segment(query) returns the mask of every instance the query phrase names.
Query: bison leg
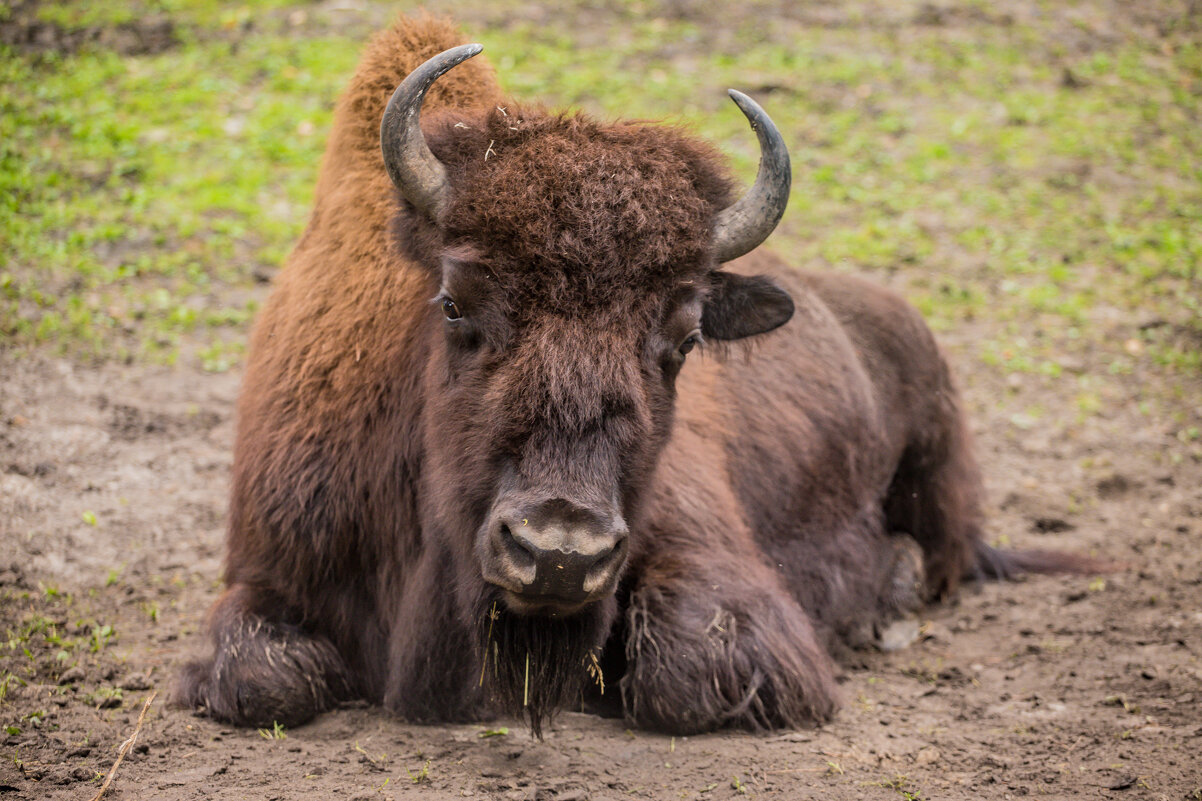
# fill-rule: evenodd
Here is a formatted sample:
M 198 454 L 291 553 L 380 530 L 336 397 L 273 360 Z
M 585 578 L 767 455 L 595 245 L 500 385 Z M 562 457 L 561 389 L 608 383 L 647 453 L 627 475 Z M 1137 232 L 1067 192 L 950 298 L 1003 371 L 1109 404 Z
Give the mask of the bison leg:
M 627 715 L 640 725 L 680 734 L 701 732 L 729 726 L 755 729 L 799 726 L 829 719 L 837 704 L 832 662 L 818 641 L 813 625 L 800 606 L 779 587 L 774 576 L 761 566 L 723 562 L 721 574 L 699 567 L 688 578 L 649 570 L 629 597 L 626 614 L 626 669 L 620 685 Z
M 243 585 L 233 585 L 220 597 L 210 614 L 209 626 L 215 647 L 212 657 L 186 664 L 175 691 L 175 702 L 236 725 L 262 727 L 278 723 L 287 727 L 304 723 L 353 694 L 344 662 L 329 640 L 305 632 L 300 626 L 268 617 L 268 609 L 277 617 L 282 606 L 274 596 Z
M 389 711 L 409 721 L 418 722 L 451 721 L 460 722 L 477 719 L 483 711 L 479 686 L 480 671 L 474 630 L 464 625 L 457 615 L 454 595 L 446 589 L 456 585 L 455 567 L 449 555 L 429 548 L 408 579 L 392 613 L 387 675 L 384 681 L 383 704 Z
M 925 566 L 926 594 L 928 598 L 943 597 L 954 593 L 961 578 L 972 570 L 982 534 L 982 479 L 971 449 L 971 440 L 954 395 L 949 391 L 941 394 L 941 408 L 932 412 L 938 421 L 934 430 L 908 447 L 895 474 L 885 504 L 888 530 L 908 533 L 922 548 Z
M 923 605 L 925 583 L 923 554 L 921 548 L 913 538 L 904 533 L 894 533 L 886 539 L 882 560 L 884 570 L 877 594 L 875 614 L 860 620 L 840 633 L 845 643 L 854 648 L 874 647 L 883 651 L 893 651 L 909 646 L 918 638 L 920 626 L 917 614 Z

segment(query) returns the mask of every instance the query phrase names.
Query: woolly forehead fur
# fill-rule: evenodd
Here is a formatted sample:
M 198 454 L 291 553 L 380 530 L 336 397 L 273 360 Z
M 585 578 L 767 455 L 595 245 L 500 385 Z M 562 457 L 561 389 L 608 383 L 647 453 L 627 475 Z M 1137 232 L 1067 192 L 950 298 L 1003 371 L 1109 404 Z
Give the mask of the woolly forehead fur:
M 603 124 L 583 114 L 551 114 L 537 108 L 512 105 L 475 113 L 445 112 L 427 123 L 427 140 L 433 153 L 446 165 L 453 198 L 442 220 L 445 244 L 476 254 L 514 305 L 535 304 L 542 310 L 572 315 L 597 306 L 619 308 L 670 290 L 675 285 L 713 267 L 710 251 L 714 216 L 730 202 L 731 186 L 715 150 L 670 126 L 629 123 Z

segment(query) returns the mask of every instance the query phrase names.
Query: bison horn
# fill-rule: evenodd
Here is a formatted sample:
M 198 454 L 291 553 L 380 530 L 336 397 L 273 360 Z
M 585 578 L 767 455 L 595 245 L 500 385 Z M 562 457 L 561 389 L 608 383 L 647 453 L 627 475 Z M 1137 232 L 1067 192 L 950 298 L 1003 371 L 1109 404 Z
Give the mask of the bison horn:
M 438 219 L 447 201 L 448 185 L 445 168 L 426 145 L 419 123 L 419 116 L 426 93 L 436 80 L 455 66 L 483 51 L 481 44 L 466 44 L 445 51 L 425 62 L 405 78 L 392 95 L 381 121 L 381 146 L 385 165 L 392 182 L 412 205 L 432 219 Z
M 747 95 L 732 89 L 727 92 L 748 119 L 758 138 L 761 154 L 756 180 L 752 188 L 739 200 L 719 213 L 715 224 L 713 248 L 717 263 L 728 262 L 751 251 L 768 237 L 781 219 L 787 204 L 791 183 L 791 166 L 787 148 L 776 126 L 760 106 Z

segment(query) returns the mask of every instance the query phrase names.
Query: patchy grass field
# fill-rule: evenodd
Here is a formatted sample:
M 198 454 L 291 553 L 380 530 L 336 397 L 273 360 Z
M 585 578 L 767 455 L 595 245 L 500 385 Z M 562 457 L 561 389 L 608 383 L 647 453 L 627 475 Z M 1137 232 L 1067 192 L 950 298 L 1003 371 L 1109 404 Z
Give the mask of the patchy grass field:
M 861 656 L 849 667 L 843 715 L 827 729 L 768 738 L 722 735 L 673 742 L 584 716 L 566 716 L 545 744 L 528 743 L 515 726 L 407 728 L 369 710 L 340 711 L 298 731 L 233 732 L 156 706 L 110 797 L 307 797 L 317 791 L 362 798 L 436 793 L 524 798 L 719 798 L 753 794 L 928 798 L 1038 794 L 1067 799 L 1113 791 L 1140 798 L 1202 798 L 1202 583 L 1202 9 L 1197 0 L 789 3 L 755 0 L 724 9 L 692 0 L 546 4 L 503 0 L 460 0 L 440 5 L 480 41 L 512 94 L 602 115 L 682 121 L 721 145 L 744 180 L 755 172 L 756 141 L 724 92 L 737 87 L 760 99 L 787 137 L 796 170 L 791 208 L 770 245 L 800 268 L 863 273 L 902 292 L 924 312 L 956 364 L 976 425 L 993 500 L 993 534 L 1000 542 L 1093 550 L 1130 561 L 1132 570 L 1103 581 L 1046 579 L 989 588 L 933 612 L 926 640 L 903 654 Z M 351 0 L 239 3 L 198 0 L 24 2 L 0 6 L 0 797 L 85 797 L 111 763 L 149 688 L 164 688 L 216 588 L 236 386 L 248 324 L 306 219 L 334 102 L 367 35 L 410 6 Z
M 1133 321 L 1132 335 L 1104 343 L 1115 373 L 1147 365 L 1163 373 L 1199 371 L 1198 261 L 1202 254 L 1202 38 L 1197 17 L 1176 4 L 1014 4 L 805 6 L 784 14 L 771 3 L 752 3 L 721 25 L 690 4 L 621 3 L 545 9 L 519 2 L 451 8 L 484 43 L 512 93 L 614 116 L 683 120 L 725 146 L 743 176 L 754 172 L 755 143 L 725 99 L 724 86 L 741 86 L 763 99 L 788 137 L 798 171 L 791 212 L 776 246 L 801 266 L 905 274 L 899 284 L 940 329 L 977 319 L 997 324 L 996 335 L 978 342 L 978 357 L 999 368 L 1059 377 L 1096 328 Z M 4 52 L 0 242 L 5 250 L 3 331 L 21 348 L 39 345 L 90 357 L 191 361 L 212 370 L 236 363 L 241 331 L 256 306 L 253 287 L 278 265 L 303 226 L 334 99 L 351 70 L 364 37 L 391 14 L 360 4 L 163 2 L 21 4 L 7 11 L 10 30 L 40 26 L 50 44 L 8 46 Z M 69 33 L 123 25 L 158 31 L 158 40 L 125 42 L 124 54 Z

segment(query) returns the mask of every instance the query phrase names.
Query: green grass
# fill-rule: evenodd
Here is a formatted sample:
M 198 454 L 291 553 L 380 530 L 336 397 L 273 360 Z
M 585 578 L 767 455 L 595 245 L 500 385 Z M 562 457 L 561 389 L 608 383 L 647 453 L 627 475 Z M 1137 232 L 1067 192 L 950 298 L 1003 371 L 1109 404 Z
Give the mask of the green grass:
M 178 24 L 203 28 L 229 28 L 239 26 L 274 10 L 294 6 L 305 6 L 285 0 L 256 0 L 252 2 L 233 3 L 216 0 L 95 0 L 91 2 L 76 1 L 41 5 L 35 12 L 39 20 L 56 24 L 68 28 L 128 24 L 147 18 L 164 17 Z
M 266 36 L 195 42 L 160 55 L 133 58 L 100 51 L 42 60 L 5 53 L 0 62 L 0 81 L 16 90 L 0 99 L 0 245 L 6 257 L 0 278 L 0 330 L 22 346 L 40 345 L 89 357 L 174 359 L 185 339 L 199 343 L 196 359 L 209 369 L 227 368 L 239 350 L 218 335 L 225 330 L 243 331 L 257 304 L 234 290 L 252 285 L 254 272 L 280 264 L 306 214 L 334 98 L 357 56 L 355 46 L 340 39 Z
M 752 2 L 744 20 L 719 20 L 650 2 L 615 2 L 605 15 L 580 2 L 540 16 L 515 0 L 448 5 L 482 43 L 512 94 L 604 115 L 683 121 L 725 148 L 741 178 L 751 178 L 757 156 L 754 138 L 722 90 L 732 85 L 755 93 L 787 135 L 796 169 L 792 204 L 774 246 L 799 267 L 869 272 L 903 291 L 942 333 L 983 325 L 971 354 L 990 368 L 1062 381 L 1082 354 L 1113 376 L 1135 371 L 1181 379 L 1202 373 L 1202 280 L 1202 45 L 1190 22 L 1163 11 L 1159 37 L 1121 17 L 1106 21 L 1086 4 L 1045 4 L 1042 15 L 989 16 L 989 7 L 967 3 L 964 23 L 874 25 L 872 6 L 851 7 L 842 25 L 822 26 L 784 19 L 766 25 Z M 371 4 L 348 21 L 322 18 L 311 4 L 141 0 L 136 4 L 70 2 L 39 7 L 38 17 L 68 27 L 117 24 L 157 15 L 175 21 L 181 45 L 158 55 L 127 57 L 97 49 L 59 57 L 0 51 L 0 334 L 13 348 L 49 350 L 85 358 L 167 361 L 222 371 L 237 363 L 259 297 L 254 277 L 279 265 L 304 225 L 334 100 L 353 68 L 365 33 L 393 7 Z
M 99 623 L 93 618 L 80 616 L 82 609 L 71 595 L 47 588 L 41 594 L 4 592 L 0 596 L 0 609 L 4 614 L 5 623 L 0 626 L 0 709 L 12 688 L 32 683 L 54 685 L 64 672 L 76 665 L 91 665 L 102 659 L 113 659 L 107 650 L 118 635 L 112 625 Z
M 272 728 L 262 728 L 258 729 L 259 735 L 265 739 L 270 740 L 280 740 L 288 738 L 284 727 L 277 721 L 273 721 Z

